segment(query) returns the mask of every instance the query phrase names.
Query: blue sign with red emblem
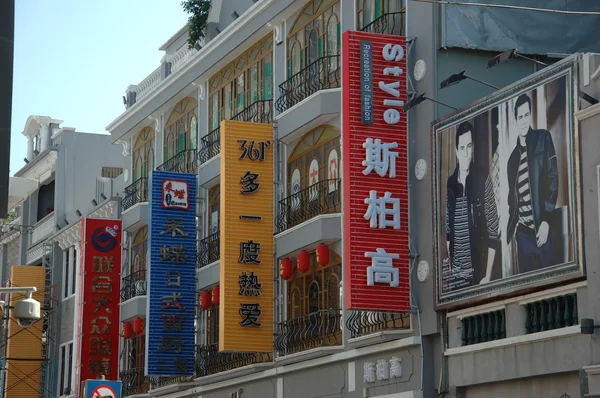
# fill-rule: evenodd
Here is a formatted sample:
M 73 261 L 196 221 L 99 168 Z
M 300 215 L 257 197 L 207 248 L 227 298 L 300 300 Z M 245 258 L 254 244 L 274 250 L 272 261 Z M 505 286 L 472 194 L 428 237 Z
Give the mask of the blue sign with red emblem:
M 148 273 L 146 352 L 146 376 L 192 376 L 194 371 L 195 335 L 194 321 L 196 298 L 196 206 L 197 176 L 193 174 L 153 171 L 150 179 L 149 250 L 150 263 Z

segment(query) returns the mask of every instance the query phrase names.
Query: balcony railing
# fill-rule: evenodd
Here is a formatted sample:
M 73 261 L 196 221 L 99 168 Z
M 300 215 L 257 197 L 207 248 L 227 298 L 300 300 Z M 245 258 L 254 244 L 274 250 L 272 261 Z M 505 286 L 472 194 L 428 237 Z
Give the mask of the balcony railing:
M 201 377 L 226 371 L 250 365 L 269 362 L 272 362 L 273 358 L 272 353 L 224 352 L 219 352 L 217 343 L 209 345 L 196 347 L 196 354 L 195 377 Z
M 279 86 L 280 95 L 276 102 L 275 107 L 280 114 L 318 91 L 326 89 L 337 88 L 341 86 L 340 73 L 340 55 L 323 57 L 313 62 L 281 84 Z
M 138 394 L 143 394 L 148 392 L 150 388 L 150 377 L 144 375 L 144 367 L 138 367 L 125 370 L 120 372 L 119 375 L 122 385 L 122 396 L 126 397 Z
M 206 162 L 216 156 L 220 153 L 220 128 L 218 127 L 212 131 L 208 134 L 200 139 L 200 147 L 198 151 L 198 160 L 200 165 Z
M 490 312 L 467 317 L 461 320 L 462 329 L 461 338 L 463 346 L 486 342 L 494 340 L 502 339 L 506 337 L 506 325 L 505 310 L 499 310 Z
M 321 347 L 341 345 L 342 341 L 341 310 L 337 309 L 326 309 L 317 311 L 312 313 L 279 323 L 276 327 L 275 348 L 280 356 L 282 356 L 304 351 L 315 348 Z
M 147 293 L 147 289 L 146 270 L 141 270 L 135 272 L 130 275 L 123 278 L 122 281 L 122 287 L 120 293 L 122 302 L 138 296 L 145 296 Z
M 273 100 L 261 100 L 253 103 L 243 110 L 232 117 L 231 120 L 251 122 L 258 123 L 272 123 L 273 119 Z
M 197 255 L 197 269 L 201 268 L 216 261 L 220 259 L 220 233 L 218 230 L 216 233 L 212 234 L 205 238 L 199 241 Z
M 390 13 L 384 14 L 373 21 L 361 29 L 360 30 L 364 32 L 385 34 L 396 35 L 404 35 L 404 20 L 405 12 L 398 12 L 396 13 Z
M 124 197 L 122 202 L 123 210 L 124 211 L 130 208 L 139 203 L 146 202 L 149 200 L 148 193 L 148 177 L 142 177 L 127 187 L 125 189 Z
M 346 322 L 346 324 L 351 334 L 351 338 L 355 338 L 369 335 L 375 333 L 380 332 L 402 330 L 406 330 L 410 329 L 410 315 L 405 313 L 390 313 L 366 311 L 352 311 Z
M 280 233 L 312 218 L 324 214 L 337 213 L 341 211 L 341 179 L 332 179 L 330 180 L 323 180 L 284 199 L 279 202 L 279 211 L 276 221 L 276 233 Z
M 560 296 L 542 300 L 525 305 L 526 315 L 525 322 L 526 334 L 543 331 L 557 329 L 578 324 L 577 294 L 567 294 L 569 295 Z
M 157 167 L 157 170 L 162 171 L 166 171 L 184 173 L 190 173 L 195 174 L 198 169 L 198 158 L 196 149 L 188 149 L 180 152 L 165 162 L 161 165 Z

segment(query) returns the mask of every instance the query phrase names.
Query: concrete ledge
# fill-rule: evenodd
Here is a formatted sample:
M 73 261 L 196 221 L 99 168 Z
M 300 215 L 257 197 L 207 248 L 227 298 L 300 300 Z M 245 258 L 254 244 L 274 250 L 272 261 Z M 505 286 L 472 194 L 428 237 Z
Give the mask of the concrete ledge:
M 341 88 L 322 90 L 315 93 L 277 116 L 278 126 L 278 133 L 279 139 L 288 144 L 299 138 L 305 133 L 318 126 L 326 123 L 340 114 L 341 104 Z
M 147 295 L 137 296 L 130 299 L 119 304 L 121 308 L 120 315 L 122 321 L 128 320 L 133 318 L 137 316 L 141 316 L 145 317 L 146 315 Z
M 319 242 L 332 243 L 341 239 L 341 219 L 342 215 L 339 212 L 334 214 L 326 214 L 314 217 L 300 224 L 280 233 L 275 236 L 276 250 L 276 255 L 280 257 Z
M 368 335 L 355 338 L 348 339 L 348 346 L 352 348 L 358 348 L 390 341 L 412 336 L 414 332 L 412 329 L 405 329 L 401 330 L 390 330 L 378 332 L 373 333 Z
M 206 188 L 210 188 L 218 183 L 218 178 L 220 174 L 221 154 L 219 154 L 200 165 L 198 169 L 198 182 L 199 186 Z
M 219 282 L 220 278 L 220 260 L 216 261 L 196 270 L 196 289 L 201 290 L 205 288 L 213 285 Z
M 133 232 L 142 226 L 148 224 L 148 202 L 141 202 L 122 212 L 123 229 L 129 232 Z

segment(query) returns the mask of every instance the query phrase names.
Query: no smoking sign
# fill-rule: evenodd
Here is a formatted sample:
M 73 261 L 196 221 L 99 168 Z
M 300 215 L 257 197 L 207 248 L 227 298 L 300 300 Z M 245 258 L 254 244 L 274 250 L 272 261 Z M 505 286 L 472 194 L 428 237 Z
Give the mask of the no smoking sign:
M 108 386 L 98 386 L 91 394 L 91 398 L 117 398 L 115 391 L 113 391 L 113 389 Z
M 87 380 L 86 382 L 87 386 L 86 390 L 87 392 L 85 396 L 87 398 L 121 398 L 121 383 L 118 381 L 96 380 Z

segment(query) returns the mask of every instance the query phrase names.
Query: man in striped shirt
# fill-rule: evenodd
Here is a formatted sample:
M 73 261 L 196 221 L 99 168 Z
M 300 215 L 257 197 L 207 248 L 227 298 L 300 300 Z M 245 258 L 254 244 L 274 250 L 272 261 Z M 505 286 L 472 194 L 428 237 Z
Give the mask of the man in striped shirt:
M 493 185 L 488 173 L 473 165 L 474 143 L 473 126 L 468 122 L 463 122 L 457 127 L 455 140 L 456 148 L 457 165 L 453 173 L 448 177 L 446 197 L 446 218 L 447 252 L 448 258 L 443 277 L 445 289 L 451 291 L 479 284 L 485 283 L 490 281 L 496 251 L 493 242 L 499 240 L 499 221 L 493 189 Z
M 551 135 L 547 130 L 540 129 L 536 130 L 532 128 L 531 101 L 527 94 L 522 94 L 515 103 L 514 114 L 517 123 L 519 136 L 516 146 L 509 159 L 507 169 L 509 188 L 508 198 L 509 212 L 507 243 L 516 235 L 518 259 L 518 273 L 522 273 L 535 270 L 555 264 L 552 243 L 552 236 L 549 223 L 557 201 L 559 181 L 556 154 Z

